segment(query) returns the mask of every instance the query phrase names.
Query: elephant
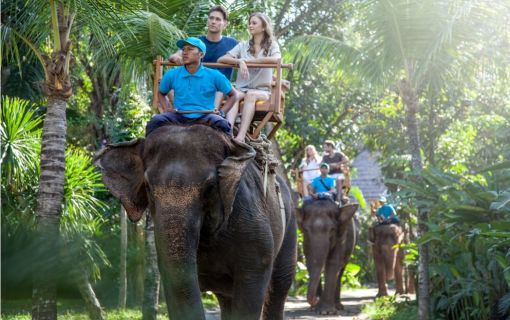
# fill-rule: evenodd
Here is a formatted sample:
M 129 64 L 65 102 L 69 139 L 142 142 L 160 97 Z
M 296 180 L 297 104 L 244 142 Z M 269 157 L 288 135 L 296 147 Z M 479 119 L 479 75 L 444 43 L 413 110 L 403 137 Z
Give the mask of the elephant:
M 307 296 L 307 301 L 315 310 L 319 314 L 334 314 L 343 309 L 340 299 L 341 283 L 341 278 L 356 243 L 356 229 L 353 217 L 358 208 L 359 204 L 347 204 L 340 208 L 335 202 L 328 200 L 316 200 L 306 204 L 297 212 L 298 224 L 303 233 L 304 239 L 304 251 L 309 277 Z M 324 270 L 324 291 L 321 286 L 321 275 Z
M 376 270 L 378 289 L 377 297 L 388 296 L 387 280 L 395 279 L 396 294 L 404 294 L 404 284 L 403 277 L 405 250 L 398 245 L 404 243 L 405 235 L 404 229 L 398 224 L 379 224 L 369 231 L 370 236 L 373 240 L 372 248 Z M 414 293 L 414 276 L 410 274 L 407 288 L 409 293 Z
M 266 319 L 283 319 L 284 305 L 288 291 L 293 281 L 297 257 L 296 222 L 289 189 L 281 178 L 272 173 L 267 174 L 265 181 L 260 164 L 254 160 L 256 153 L 250 145 L 237 142 L 223 133 L 205 125 L 165 125 L 155 130 L 144 139 L 108 146 L 96 155 L 96 163 L 102 170 L 103 180 L 113 195 L 119 198 L 131 221 L 138 221 L 148 207 L 154 220 L 157 255 L 170 319 L 205 319 L 200 292 L 212 291 L 219 300 L 222 319 L 260 319 L 261 315 Z

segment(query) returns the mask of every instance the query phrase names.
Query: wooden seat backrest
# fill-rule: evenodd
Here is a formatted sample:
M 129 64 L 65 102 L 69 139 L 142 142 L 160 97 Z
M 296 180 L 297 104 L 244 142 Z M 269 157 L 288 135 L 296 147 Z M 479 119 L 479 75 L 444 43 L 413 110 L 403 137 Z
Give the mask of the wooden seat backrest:
M 293 65 L 291 64 L 282 64 L 280 59 L 278 62 L 270 64 L 254 63 L 247 62 L 248 68 L 274 68 L 275 70 L 274 84 L 272 88 L 272 93 L 269 101 L 260 103 L 258 102 L 255 109 L 255 115 L 253 121 L 259 121 L 259 124 L 254 133 L 257 136 L 268 121 L 274 122 L 276 123 L 275 127 L 267 137 L 272 138 L 272 137 L 283 121 L 284 99 L 282 89 L 282 69 L 292 69 Z M 163 75 L 163 66 L 179 66 L 174 63 L 165 60 L 159 55 L 153 62 L 155 69 L 153 87 L 153 107 L 158 111 L 158 100 L 159 84 Z M 204 67 L 217 68 L 223 68 L 227 67 L 232 68 L 238 68 L 238 65 L 233 65 L 221 63 L 203 63 Z

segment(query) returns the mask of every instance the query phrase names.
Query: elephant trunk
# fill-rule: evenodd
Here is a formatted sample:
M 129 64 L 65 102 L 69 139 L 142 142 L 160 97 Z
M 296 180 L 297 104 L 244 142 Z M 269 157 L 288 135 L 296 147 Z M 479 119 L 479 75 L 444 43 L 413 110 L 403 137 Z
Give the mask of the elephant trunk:
M 322 250 L 326 252 L 321 254 L 315 253 L 313 257 L 307 256 L 307 267 L 309 274 L 309 281 L 307 295 L 307 301 L 311 306 L 315 306 L 318 302 L 317 292 L 320 284 L 322 270 L 324 270 L 327 254 L 326 250 Z
M 169 210 L 159 211 L 157 207 L 155 216 L 154 214 L 156 242 L 158 253 L 158 259 L 159 267 L 164 285 L 165 296 L 170 317 L 173 319 L 205 319 L 198 280 L 197 255 L 202 217 L 199 213 L 200 211 L 193 207 L 184 209 L 171 206 Z

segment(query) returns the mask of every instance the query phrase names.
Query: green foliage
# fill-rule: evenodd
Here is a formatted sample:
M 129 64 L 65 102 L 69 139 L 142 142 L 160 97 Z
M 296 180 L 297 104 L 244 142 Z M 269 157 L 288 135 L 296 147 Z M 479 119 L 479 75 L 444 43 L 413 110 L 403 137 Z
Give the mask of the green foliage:
M 36 201 L 36 194 L 38 186 L 38 171 L 42 117 L 38 116 L 36 108 L 26 100 L 3 96 L 2 100 L 0 133 L 2 161 L 1 179 L 2 183 L 2 221 L 4 225 L 12 227 L 11 232 L 15 232 L 18 226 L 32 226 Z
M 143 136 L 145 132 L 145 125 L 151 117 L 151 107 L 145 103 L 141 97 L 136 95 L 131 95 L 129 98 L 119 104 L 112 114 L 105 115 L 104 121 L 108 130 L 107 134 L 110 138 L 110 142 L 128 141 Z
M 420 243 L 429 242 L 431 253 L 432 302 L 436 318 L 461 319 L 488 319 L 497 314 L 508 316 L 508 297 L 504 295 L 510 291 L 510 262 L 508 248 L 510 244 L 509 222 L 510 218 L 510 164 L 506 162 L 499 166 L 486 169 L 480 175 L 470 176 L 445 173 L 433 168 L 426 169 L 418 175 L 419 180 L 411 179 L 397 182 L 403 188 L 399 193 L 405 198 L 416 199 L 415 203 L 429 213 L 428 232 L 419 239 Z
M 359 120 L 365 112 L 370 112 L 370 105 L 374 97 L 367 91 L 353 87 L 349 79 L 345 79 L 341 73 L 332 72 L 319 64 L 314 68 L 305 74 L 293 73 L 292 86 L 286 102 L 285 126 L 278 131 L 277 138 L 286 164 L 292 168 L 297 167 L 302 158 L 305 146 L 309 144 L 315 145 L 319 153 L 324 140 L 331 139 L 339 143 L 341 150 L 349 156 L 355 155 L 357 148 L 361 143 Z M 320 62 L 326 63 L 326 59 Z
M 22 182 L 33 176 L 37 163 L 33 159 L 37 158 L 40 146 L 39 138 L 41 133 L 42 118 L 36 114 L 36 108 L 29 101 L 16 98 L 10 98 L 3 95 L 2 99 L 0 136 L 1 142 L 2 176 L 2 186 L 10 186 L 11 190 L 25 189 Z
M 32 228 L 35 221 L 36 201 L 39 173 L 39 150 L 40 146 L 42 117 L 36 115 L 35 108 L 26 101 L 15 98 L 4 97 L 2 103 L 1 139 L 2 143 L 2 214 L 3 229 L 7 234 L 7 242 L 12 241 L 14 237 L 18 237 Z M 73 146 L 68 146 L 66 154 L 66 163 L 63 212 L 61 222 L 61 229 L 65 245 L 64 263 L 68 266 L 76 265 L 77 260 L 84 266 L 89 266 L 93 277 L 99 277 L 99 265 L 109 265 L 104 253 L 94 240 L 101 227 L 103 210 L 107 209 L 104 203 L 95 196 L 104 190 L 100 173 L 94 168 L 91 157 L 87 151 Z M 30 259 L 28 254 L 24 260 Z
M 212 292 L 208 291 L 202 294 L 202 302 L 205 308 L 209 309 L 214 308 L 219 308 L 219 303 L 216 297 Z
M 362 312 L 368 316 L 373 320 L 404 320 L 417 319 L 417 307 L 416 302 L 403 301 L 399 301 L 393 296 L 386 297 L 382 297 L 378 298 L 373 302 L 368 304 L 363 307 Z
M 361 266 L 357 264 L 350 262 L 349 261 L 345 267 L 344 273 L 341 280 L 342 282 L 342 287 L 345 288 L 359 288 L 361 285 L 358 275 L 359 275 L 361 268 Z

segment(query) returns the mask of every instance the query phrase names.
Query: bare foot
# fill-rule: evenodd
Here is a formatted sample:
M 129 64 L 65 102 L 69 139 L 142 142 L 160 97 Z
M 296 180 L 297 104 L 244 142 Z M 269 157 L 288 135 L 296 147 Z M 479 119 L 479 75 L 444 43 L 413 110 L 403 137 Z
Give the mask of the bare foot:
M 239 142 L 243 142 L 244 144 L 245 140 L 245 137 L 240 137 L 239 135 L 234 138 L 234 139 Z

